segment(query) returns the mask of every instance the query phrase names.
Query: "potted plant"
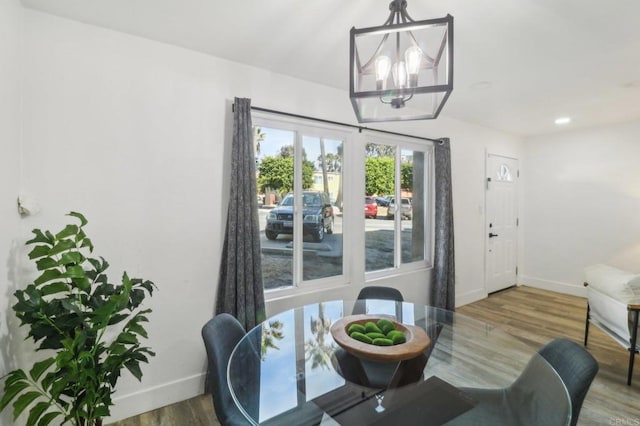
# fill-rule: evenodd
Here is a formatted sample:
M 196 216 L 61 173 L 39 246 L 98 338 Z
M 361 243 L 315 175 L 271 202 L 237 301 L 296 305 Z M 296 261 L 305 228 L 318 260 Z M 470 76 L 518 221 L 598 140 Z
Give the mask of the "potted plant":
M 103 257 L 92 258 L 93 244 L 82 229 L 88 222 L 81 213 L 72 212 L 68 215 L 80 221 L 80 225 L 68 224 L 57 234 L 37 229 L 33 230 L 35 237 L 25 243 L 33 246 L 28 257 L 35 261 L 39 276 L 23 290 L 17 290 L 14 294 L 18 302 L 12 307 L 22 324 L 29 327 L 28 337 L 33 338 L 37 351 L 46 351 L 50 356 L 34 364 L 28 372 L 18 368 L 5 376 L 4 393 L 0 401 L 0 412 L 13 401 L 14 420 L 28 408 L 28 425 L 47 426 L 53 419 L 78 426 L 100 425 L 103 417 L 109 416 L 113 393 L 123 367 L 128 370 L 140 381 L 142 376 L 140 362 L 148 363 L 148 356 L 156 355 L 147 347 L 141 345 L 140 338 L 148 336 L 143 324 L 148 321 L 147 314 L 152 310 L 139 308 L 146 296 L 151 296 L 155 286 L 151 281 L 129 277 L 125 271 L 119 286 L 109 283 L 105 271 L 109 265 Z

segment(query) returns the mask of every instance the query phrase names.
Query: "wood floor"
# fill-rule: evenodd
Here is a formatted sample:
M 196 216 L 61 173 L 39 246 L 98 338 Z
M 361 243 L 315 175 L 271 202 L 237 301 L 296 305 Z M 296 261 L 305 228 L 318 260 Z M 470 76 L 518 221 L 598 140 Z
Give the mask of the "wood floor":
M 586 313 L 586 299 L 522 286 L 506 290 L 495 294 L 486 299 L 459 308 L 458 312 L 496 326 L 520 339 L 535 350 L 556 337 L 565 337 L 582 344 L 584 335 L 584 321 Z M 594 326 L 590 329 L 588 349 L 599 363 L 600 369 L 586 397 L 579 419 L 579 425 L 640 425 L 640 356 L 637 357 L 632 386 L 626 386 L 628 352 Z M 115 426 L 171 426 L 218 425 L 209 395 L 204 395 L 111 424 Z

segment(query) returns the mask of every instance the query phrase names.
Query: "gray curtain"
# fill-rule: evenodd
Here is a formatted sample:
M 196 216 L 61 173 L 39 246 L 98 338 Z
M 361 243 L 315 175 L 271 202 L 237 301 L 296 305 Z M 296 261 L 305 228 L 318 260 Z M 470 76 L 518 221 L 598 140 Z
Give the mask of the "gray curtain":
M 450 143 L 449 138 L 443 138 L 440 142 L 436 142 L 434 152 L 435 162 L 435 240 L 434 267 L 432 271 L 431 305 L 449 310 L 455 310 L 455 270 L 454 247 L 454 230 L 452 196 L 451 164 Z
M 247 331 L 265 320 L 265 309 L 262 274 L 256 176 L 250 99 L 234 98 L 234 112 L 230 195 L 224 244 L 223 248 L 216 304 L 216 314 L 226 312 L 235 316 Z

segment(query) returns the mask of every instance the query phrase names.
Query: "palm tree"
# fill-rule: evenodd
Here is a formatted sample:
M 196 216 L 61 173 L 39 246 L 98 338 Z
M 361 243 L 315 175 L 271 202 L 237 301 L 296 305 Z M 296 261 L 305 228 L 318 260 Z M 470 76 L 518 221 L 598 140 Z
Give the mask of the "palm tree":
M 264 359 L 268 350 L 271 349 L 279 350 L 279 348 L 276 344 L 276 340 L 282 340 L 284 337 L 283 331 L 282 333 L 283 323 L 279 320 L 271 320 L 268 326 L 263 324 L 262 328 L 261 351 L 261 356 L 264 361 Z
M 260 154 L 261 150 L 261 142 L 266 138 L 266 134 L 264 133 L 260 127 L 254 126 L 253 129 L 253 134 L 254 152 L 256 157 Z
M 331 355 L 335 348 L 335 343 L 327 344 L 325 342 L 325 337 L 330 333 L 331 320 L 324 317 L 324 303 L 319 303 L 319 307 L 318 318 L 316 319 L 312 316 L 310 320 L 310 326 L 312 334 L 315 336 L 315 339 L 308 339 L 305 345 L 305 361 L 311 361 L 311 368 L 314 369 L 320 367 L 329 369 L 329 365 L 331 361 Z

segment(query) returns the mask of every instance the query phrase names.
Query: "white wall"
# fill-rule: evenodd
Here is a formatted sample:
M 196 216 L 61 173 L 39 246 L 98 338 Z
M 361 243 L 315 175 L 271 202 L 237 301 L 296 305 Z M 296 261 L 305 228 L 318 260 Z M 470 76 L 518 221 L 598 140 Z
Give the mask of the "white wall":
M 20 137 L 20 59 L 22 28 L 22 8 L 17 0 L 0 0 L 0 378 L 17 365 L 11 354 L 10 348 L 19 337 L 10 334 L 9 329 L 14 328 L 16 321 L 10 306 L 13 304 L 12 295 L 16 287 L 16 263 L 15 258 L 17 239 L 21 234 L 21 226 L 16 206 L 16 199 L 19 191 L 20 161 L 19 141 Z M 5 411 L 0 416 L 0 424 L 9 424 L 11 417 L 10 409 Z
M 525 144 L 525 184 L 524 229 L 525 249 L 521 280 L 526 284 L 574 294 L 583 294 L 583 270 L 585 266 L 597 263 L 603 263 L 640 273 L 640 134 L 640 121 L 528 139 Z
M 430 137 L 447 137 L 451 138 L 452 162 L 452 176 L 456 258 L 456 305 L 460 306 L 486 297 L 487 293 L 484 287 L 485 231 L 485 157 L 487 152 L 522 159 L 523 155 L 522 140 L 511 135 L 441 116 L 438 120 L 400 123 L 391 123 L 387 126 L 392 130 Z M 522 250 L 522 244 L 519 240 L 518 258 Z
M 218 276 L 228 189 L 228 166 L 230 134 L 230 102 L 234 96 L 251 97 L 253 105 L 344 122 L 355 122 L 347 93 L 211 57 L 191 51 L 34 12 L 25 9 L 24 86 L 24 187 L 42 205 L 42 212 L 25 220 L 25 227 L 59 228 L 65 221 L 64 214 L 71 210 L 81 211 L 89 218 L 88 232 L 96 247 L 96 253 L 111 261 L 111 280 L 118 279 L 123 270 L 154 281 L 160 290 L 148 303 L 152 309 L 149 345 L 158 353 L 149 366 L 145 365 L 142 385 L 127 376 L 120 382 L 112 420 L 131 415 L 194 396 L 202 391 L 205 356 L 199 329 L 212 314 Z M 521 144 L 517 138 L 441 117 L 437 121 L 390 125 L 390 129 L 421 136 L 452 137 L 458 292 L 459 303 L 484 297 L 484 154 L 486 149 L 519 157 Z M 312 299 L 331 299 L 356 296 L 359 281 L 352 286 L 286 301 L 280 300 L 268 303 L 269 313 Z M 427 300 L 429 273 L 423 270 L 399 285 L 409 300 Z M 25 286 L 32 273 L 22 274 L 20 284 Z

